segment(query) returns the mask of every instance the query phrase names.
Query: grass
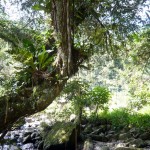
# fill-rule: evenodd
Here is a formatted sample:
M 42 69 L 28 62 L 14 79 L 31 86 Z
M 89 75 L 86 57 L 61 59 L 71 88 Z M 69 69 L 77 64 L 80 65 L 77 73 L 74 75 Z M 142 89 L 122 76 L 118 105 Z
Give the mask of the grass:
M 108 121 L 106 122 L 111 122 L 112 128 L 118 130 L 123 129 L 125 127 L 133 128 L 132 127 L 138 128 L 142 130 L 149 130 L 150 128 L 150 113 L 140 113 L 140 111 L 138 112 L 132 112 L 130 111 L 126 108 L 120 108 L 118 109 L 114 109 L 113 111 L 109 112 L 103 112 L 99 114 L 98 118 L 92 116 L 90 119 L 92 119 L 93 122 L 98 119 L 104 119 Z

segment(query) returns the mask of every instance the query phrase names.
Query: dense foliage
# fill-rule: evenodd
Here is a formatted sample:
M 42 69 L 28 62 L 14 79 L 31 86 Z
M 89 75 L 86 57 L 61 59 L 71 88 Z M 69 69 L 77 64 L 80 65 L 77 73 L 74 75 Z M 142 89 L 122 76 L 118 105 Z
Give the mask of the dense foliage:
M 23 14 L 20 19 L 13 21 L 9 19 L 9 15 L 7 15 L 6 2 L 4 1 L 0 3 L 0 38 L 4 40 L 4 41 L 0 41 L 4 45 L 1 49 L 0 57 L 2 57 L 4 62 L 0 70 L 8 67 L 8 61 L 14 65 L 8 72 L 13 76 L 10 77 L 6 71 L 4 75 L 1 75 L 1 80 L 2 86 L 6 85 L 6 87 L 0 96 L 0 131 L 9 129 L 16 120 L 23 116 L 30 115 L 46 108 L 62 91 L 68 79 L 78 71 L 79 67 L 85 68 L 89 68 L 88 64 L 90 60 L 89 58 L 96 52 L 100 54 L 101 58 L 106 54 L 108 59 L 115 59 L 116 66 L 121 68 L 123 70 L 122 65 L 117 57 L 122 56 L 128 56 L 132 57 L 134 63 L 139 63 L 146 66 L 146 71 L 149 71 L 148 65 L 149 61 L 149 15 L 147 10 L 145 19 L 138 13 L 148 6 L 149 1 L 139 0 L 128 1 L 128 0 L 115 1 L 95 0 L 72 0 L 45 0 L 29 0 L 25 1 L 11 0 L 10 4 L 17 4 L 19 11 Z M 110 95 L 108 89 L 101 87 L 96 87 L 90 91 L 86 90 L 86 85 L 79 82 L 76 82 L 69 92 L 73 94 L 74 104 L 79 108 L 81 116 L 81 110 L 87 102 L 97 106 L 96 111 L 97 113 L 98 108 L 103 108 L 104 104 L 108 102 Z M 132 90 L 131 92 L 136 98 L 137 94 L 142 99 L 148 101 L 145 97 L 149 97 L 149 94 L 142 93 L 146 91 L 144 90 L 139 94 Z M 115 73 L 115 69 L 111 69 L 113 70 L 109 77 L 113 79 Z M 8 46 L 5 52 L 3 52 L 6 41 Z M 125 58 L 123 59 L 128 62 L 124 64 L 128 64 L 129 60 Z M 13 58 L 11 60 L 5 58 Z M 86 65 L 82 65 L 84 61 Z M 138 33 L 139 29 L 141 34 Z M 12 72 L 10 71 L 14 68 Z

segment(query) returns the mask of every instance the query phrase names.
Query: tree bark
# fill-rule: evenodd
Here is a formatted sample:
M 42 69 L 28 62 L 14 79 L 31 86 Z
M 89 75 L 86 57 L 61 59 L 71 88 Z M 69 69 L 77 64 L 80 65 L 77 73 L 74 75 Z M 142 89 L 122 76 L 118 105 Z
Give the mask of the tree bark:
M 70 76 L 72 71 L 72 49 L 71 28 L 71 1 L 69 0 L 53 0 L 52 3 L 52 10 L 51 14 L 52 18 L 52 24 L 54 28 L 55 36 L 55 38 L 58 42 L 59 40 L 58 52 L 58 56 L 56 61 L 57 65 L 59 65 L 60 72 L 62 76 Z
M 71 28 L 72 22 L 71 18 L 72 14 L 72 10 L 73 2 L 70 0 L 51 0 L 52 6 L 51 16 L 52 18 L 52 24 L 54 28 L 54 35 L 55 41 L 59 43 L 59 45 L 57 48 L 57 57 L 55 66 L 55 70 L 57 70 L 50 76 L 55 79 L 54 81 L 46 80 L 43 81 L 38 85 L 28 88 L 24 87 L 20 92 L 15 95 L 14 94 L 8 94 L 6 98 L 6 96 L 2 97 L 0 97 L 0 133 L 5 130 L 10 129 L 14 122 L 18 120 L 18 119 L 22 117 L 31 115 L 35 113 L 43 110 L 50 105 L 57 96 L 59 96 L 60 92 L 62 91 L 64 86 L 67 81 L 68 78 L 76 72 L 78 71 L 78 69 L 79 65 L 88 57 L 79 53 L 79 50 L 77 50 L 73 47 L 72 34 L 72 26 Z M 56 76 L 59 76 L 59 79 L 56 79 Z M 19 45 L 15 45 L 15 46 L 19 48 Z M 74 58 L 71 56 L 74 55 Z M 33 91 L 36 89 L 36 92 Z
M 27 116 L 31 115 L 37 112 L 39 112 L 43 110 L 47 107 L 48 107 L 51 102 L 59 95 L 63 88 L 67 80 L 61 80 L 60 82 L 56 82 L 51 88 L 48 83 L 49 82 L 45 82 L 41 85 L 37 87 L 36 86 L 36 91 L 33 95 L 33 89 L 31 88 L 27 89 L 27 88 L 22 90 L 22 91 L 15 96 L 13 95 L 8 95 L 8 97 L 1 97 L 0 100 L 0 133 L 4 130 L 5 130 L 11 127 L 15 121 L 17 121 L 19 117 Z

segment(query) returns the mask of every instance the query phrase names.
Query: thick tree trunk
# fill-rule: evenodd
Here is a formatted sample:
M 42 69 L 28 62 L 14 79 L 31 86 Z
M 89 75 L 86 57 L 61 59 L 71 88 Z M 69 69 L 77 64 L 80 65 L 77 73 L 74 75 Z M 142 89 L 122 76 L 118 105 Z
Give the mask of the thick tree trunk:
M 52 25 L 54 26 L 55 38 L 58 42 L 59 40 L 58 52 L 58 56 L 56 62 L 59 66 L 61 75 L 64 76 L 70 76 L 72 71 L 72 47 L 71 30 L 71 1 L 69 0 L 52 0 L 52 13 L 51 11 L 52 19 Z
M 50 105 L 55 98 L 59 95 L 63 88 L 69 77 L 76 72 L 77 72 L 79 66 L 87 56 L 81 55 L 78 50 L 75 50 L 74 46 L 73 48 L 72 33 L 72 26 L 71 28 L 72 22 L 71 18 L 72 4 L 72 0 L 51 0 L 52 6 L 51 16 L 52 18 L 52 24 L 54 27 L 54 37 L 55 39 L 59 44 L 57 51 L 57 57 L 56 62 L 55 71 L 51 76 L 54 80 L 55 81 L 46 80 L 42 81 L 43 83 L 39 82 L 41 84 L 35 87 L 25 88 L 20 92 L 15 95 L 13 94 L 8 94 L 7 97 L 0 97 L 0 133 L 5 130 L 10 129 L 13 124 L 16 121 L 20 118 L 26 116 L 31 115 L 35 113 L 43 110 Z M 59 79 L 56 78 L 56 76 L 59 76 Z M 82 19 L 84 20 L 85 15 Z M 74 57 L 71 56 L 74 55 Z
M 36 86 L 36 90 L 34 89 L 35 92 L 34 93 L 32 88 L 22 90 L 22 91 L 15 96 L 13 95 L 8 95 L 8 97 L 1 97 L 0 100 L 0 132 L 7 129 L 12 126 L 15 121 L 17 121 L 18 118 L 25 116 L 31 115 L 35 113 L 43 110 L 59 95 L 63 88 L 67 80 L 61 80 L 61 82 L 56 82 L 51 88 L 48 83 L 49 82 L 45 82 L 41 85 L 37 87 Z

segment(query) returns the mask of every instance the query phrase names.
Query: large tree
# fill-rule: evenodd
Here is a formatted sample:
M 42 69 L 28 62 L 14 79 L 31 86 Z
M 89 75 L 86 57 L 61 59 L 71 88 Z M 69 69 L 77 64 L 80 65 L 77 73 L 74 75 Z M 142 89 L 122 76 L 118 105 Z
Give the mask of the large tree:
M 75 73 L 77 72 L 82 62 L 90 57 L 93 52 L 99 50 L 102 54 L 106 52 L 112 56 L 116 56 L 119 51 L 119 46 L 121 45 L 125 46 L 125 41 L 128 37 L 128 36 L 138 29 L 138 27 L 142 25 L 141 23 L 147 23 L 146 21 L 141 19 L 138 13 L 146 3 L 144 0 L 135 0 L 131 1 L 125 0 L 115 0 L 117 1 L 109 0 L 55 0 L 28 0 L 24 2 L 23 1 L 13 0 L 13 2 L 21 4 L 24 11 L 32 13 L 36 16 L 35 10 L 43 10 L 48 19 L 47 24 L 49 29 L 48 34 L 46 37 L 47 41 L 42 37 L 39 38 L 40 32 L 35 25 L 29 26 L 31 24 L 26 22 L 26 26 L 19 22 L 13 22 L 8 20 L 2 16 L 0 22 L 0 37 L 11 44 L 12 50 L 8 53 L 15 55 L 17 60 L 22 61 L 24 66 L 21 71 L 19 81 L 25 83 L 15 93 L 12 91 L 3 95 L 0 99 L 0 131 L 9 130 L 15 121 L 24 116 L 33 114 L 42 110 L 43 110 L 59 95 L 68 79 Z M 42 59 L 45 62 L 49 62 L 49 64 L 41 65 L 38 61 Z M 47 55 L 47 47 L 54 50 Z M 28 84 L 26 79 L 22 79 L 21 75 L 29 79 Z M 48 61 L 48 57 L 52 57 L 51 61 Z M 27 20 L 33 20 L 30 16 Z M 21 53 L 25 57 L 20 57 Z M 33 19 L 36 23 L 38 21 Z M 47 70 L 51 67 L 50 71 Z M 35 11 L 31 11 L 32 8 Z M 36 57 L 38 52 L 38 58 Z

